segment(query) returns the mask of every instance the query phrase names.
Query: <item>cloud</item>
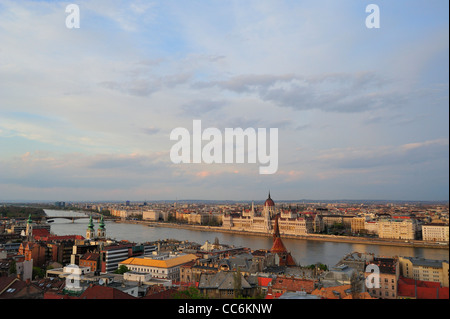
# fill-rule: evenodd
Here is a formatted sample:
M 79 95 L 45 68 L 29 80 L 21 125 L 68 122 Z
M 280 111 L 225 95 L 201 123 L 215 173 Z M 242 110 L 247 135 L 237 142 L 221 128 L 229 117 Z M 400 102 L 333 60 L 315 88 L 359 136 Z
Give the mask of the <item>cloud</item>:
M 160 129 L 159 128 L 151 127 L 150 128 L 146 128 L 142 129 L 143 132 L 148 135 L 154 135 L 160 132 Z
M 287 107 L 297 110 L 309 110 L 316 109 L 328 112 L 342 112 L 346 113 L 363 112 L 369 110 L 381 108 L 389 108 L 404 104 L 405 100 L 404 95 L 398 92 L 394 92 L 391 86 L 391 82 L 372 72 L 360 72 L 356 73 L 342 73 L 320 74 L 312 76 L 303 76 L 291 74 L 279 75 L 242 75 L 219 81 L 202 82 L 196 83 L 193 87 L 200 88 L 215 87 L 240 94 L 255 94 L 264 101 L 272 102 L 281 107 Z
M 225 100 L 194 100 L 194 101 L 181 105 L 182 114 L 186 116 L 193 117 L 205 116 L 206 113 L 214 112 L 222 109 L 229 103 Z
M 355 169 L 367 169 L 379 167 L 395 167 L 420 164 L 436 161 L 442 164 L 449 160 L 449 154 L 448 149 L 449 143 L 448 139 L 439 139 L 422 142 L 405 144 L 397 147 L 393 146 L 358 148 L 333 149 L 324 151 L 317 158 L 318 162 L 328 167 L 332 167 L 350 170 Z
M 117 81 L 104 81 L 97 83 L 102 87 L 112 90 L 117 91 L 134 96 L 143 97 L 147 97 L 154 93 L 164 89 L 171 88 L 181 85 L 188 82 L 191 76 L 192 75 L 186 74 L 176 74 L 164 76 L 153 76 L 149 74 L 141 77 L 131 77 L 128 79 Z M 124 78 L 121 75 L 120 78 Z

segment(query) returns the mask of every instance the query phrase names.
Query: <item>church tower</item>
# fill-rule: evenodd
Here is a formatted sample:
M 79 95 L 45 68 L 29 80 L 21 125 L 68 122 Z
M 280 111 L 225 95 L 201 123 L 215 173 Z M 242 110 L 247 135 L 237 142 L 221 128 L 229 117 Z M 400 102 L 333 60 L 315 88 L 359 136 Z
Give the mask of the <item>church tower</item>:
M 97 237 L 101 239 L 105 239 L 106 237 L 106 232 L 105 225 L 103 220 L 103 216 L 102 214 L 98 230 L 97 231 Z
M 94 225 L 92 220 L 92 216 L 90 216 L 90 219 L 86 233 L 86 239 L 93 240 L 95 236 Z
M 270 252 L 278 255 L 280 260 L 279 261 L 279 265 L 282 266 L 296 266 L 296 263 L 290 252 L 288 252 L 281 238 L 280 232 L 279 229 L 279 223 L 278 221 L 280 217 L 279 213 L 275 218 L 274 230 L 273 235 L 273 245 L 270 251 Z
M 26 230 L 25 235 L 28 241 L 31 241 L 32 239 L 32 235 L 33 227 L 32 222 L 31 215 L 30 213 L 28 220 L 27 219 Z

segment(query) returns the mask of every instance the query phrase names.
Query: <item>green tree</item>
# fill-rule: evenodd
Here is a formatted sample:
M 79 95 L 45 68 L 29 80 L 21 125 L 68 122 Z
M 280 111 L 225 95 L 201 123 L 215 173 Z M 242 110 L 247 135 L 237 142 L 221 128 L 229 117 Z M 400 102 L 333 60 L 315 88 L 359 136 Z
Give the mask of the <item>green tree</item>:
M 126 265 L 122 265 L 113 273 L 119 274 L 123 274 L 129 271 L 128 267 L 124 266 Z
M 192 286 L 185 290 L 180 290 L 176 292 L 172 295 L 172 298 L 177 299 L 206 299 L 200 292 L 196 287 L 194 287 Z
M 241 272 L 239 267 L 238 266 L 236 273 L 232 276 L 234 276 L 234 282 L 235 298 L 239 298 L 242 297 L 242 277 Z
M 44 278 L 46 274 L 44 270 L 42 268 L 38 267 L 33 267 L 32 275 L 33 279 L 40 278 Z
M 12 260 L 9 268 L 9 274 L 15 274 L 17 273 L 16 262 L 15 260 Z

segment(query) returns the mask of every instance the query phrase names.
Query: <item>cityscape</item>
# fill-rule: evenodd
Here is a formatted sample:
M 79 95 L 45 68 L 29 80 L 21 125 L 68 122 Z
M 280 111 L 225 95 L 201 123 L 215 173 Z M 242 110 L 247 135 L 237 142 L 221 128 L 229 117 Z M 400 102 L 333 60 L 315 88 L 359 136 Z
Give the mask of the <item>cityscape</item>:
M 136 313 L 191 317 L 280 316 L 327 315 L 387 316 L 377 304 L 390 304 L 402 318 L 420 308 L 437 309 L 449 301 L 449 236 L 449 1 L 440 0 L 376 0 L 368 2 L 349 0 L 247 0 L 243 1 L 153 0 L 0 0 L 0 302 L 3 312 L 29 310 L 32 315 L 44 310 L 48 316 L 61 315 L 52 304 L 66 302 L 75 315 L 87 315 L 72 300 L 94 301 L 100 316 Z M 363 307 L 361 312 L 350 312 L 351 302 Z M 101 305 L 100 300 L 133 303 Z M 12 305 L 27 299 L 27 306 Z
M 142 202 L 106 203 L 76 203 L 4 204 L 0 207 L 1 217 L 0 267 L 2 288 L 0 298 L 63 299 L 236 299 L 240 298 L 258 300 L 293 299 L 449 299 L 449 276 L 448 259 L 438 260 L 415 256 L 379 255 L 366 251 L 349 251 L 333 264 L 319 262 L 306 264 L 285 247 L 286 239 L 313 241 L 348 242 L 357 244 L 403 246 L 438 251 L 448 255 L 449 243 L 449 216 L 448 203 L 324 203 L 318 202 L 276 203 L 270 193 L 263 203 Z M 196 242 L 171 238 L 138 243 L 123 239 L 111 239 L 108 229 L 114 224 L 139 225 L 151 232 L 158 228 L 188 229 L 201 232 L 223 232 L 245 236 L 263 236 L 271 239 L 271 248 L 237 246 L 232 243 L 222 243 L 216 236 L 214 241 Z M 76 223 L 85 226 L 85 234 L 53 234 L 51 226 L 64 225 L 68 228 Z M 377 265 L 379 286 L 367 284 L 373 273 L 369 269 Z

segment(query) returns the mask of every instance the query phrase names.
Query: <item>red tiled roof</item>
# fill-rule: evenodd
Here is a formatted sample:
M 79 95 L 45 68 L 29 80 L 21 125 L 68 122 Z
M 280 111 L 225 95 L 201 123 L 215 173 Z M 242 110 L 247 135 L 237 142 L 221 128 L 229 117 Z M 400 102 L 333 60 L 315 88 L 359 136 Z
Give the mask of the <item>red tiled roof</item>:
M 59 299 L 75 299 L 74 297 L 70 297 L 69 295 L 57 293 L 58 292 L 49 291 L 44 294 L 44 299 L 50 299 L 48 300 Z
M 272 282 L 273 279 L 272 278 L 262 277 L 258 277 L 258 286 L 263 287 L 268 287 L 269 283 Z
M 33 229 L 32 231 L 33 237 L 45 237 L 50 235 L 50 231 L 49 233 L 48 229 L 43 228 L 41 229 Z
M 20 293 L 23 297 L 27 297 L 30 294 L 34 295 L 34 294 L 42 292 L 43 290 L 33 284 L 28 283 L 24 281 L 20 280 L 14 276 L 10 276 L 8 277 L 0 277 L 0 299 L 11 299 L 16 298 L 16 295 Z
M 48 242 L 55 241 L 74 240 L 84 240 L 84 237 L 80 235 L 69 235 L 59 236 L 39 235 L 35 235 L 34 238 L 39 241 Z
M 406 278 L 401 277 L 398 282 L 398 296 L 406 298 L 429 299 L 449 299 L 449 287 L 441 287 L 440 283 L 436 282 L 422 281 Z
M 274 299 L 278 299 L 279 297 L 283 295 L 283 293 L 278 293 L 272 294 L 274 293 L 268 293 L 265 297 L 265 299 L 270 300 Z
M 270 251 L 272 253 L 276 253 L 279 255 L 283 255 L 283 259 L 280 263 L 280 265 L 293 266 L 297 265 L 296 264 L 293 258 L 290 253 L 289 254 L 281 239 L 279 230 L 278 221 L 280 217 L 278 214 L 275 218 L 274 232 L 273 237 L 273 245 Z
M 305 291 L 309 293 L 311 293 L 314 289 L 314 285 L 315 281 L 313 280 L 295 278 L 291 278 L 283 276 L 279 276 L 274 280 L 272 282 L 272 289 L 275 290 L 281 290 L 285 292 L 288 291 L 294 292 L 299 291 Z
M 0 277 L 0 293 L 4 290 L 10 285 L 11 285 L 14 280 L 17 279 L 15 276 L 10 276 L 8 277 Z
M 88 288 L 82 293 L 78 299 L 136 299 L 136 298 L 115 288 L 96 285 L 93 286 Z
M 270 251 L 273 253 L 283 253 L 287 252 L 287 250 L 282 241 L 281 238 L 275 238 L 273 244 L 273 245 Z

